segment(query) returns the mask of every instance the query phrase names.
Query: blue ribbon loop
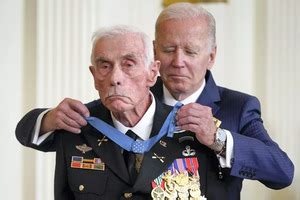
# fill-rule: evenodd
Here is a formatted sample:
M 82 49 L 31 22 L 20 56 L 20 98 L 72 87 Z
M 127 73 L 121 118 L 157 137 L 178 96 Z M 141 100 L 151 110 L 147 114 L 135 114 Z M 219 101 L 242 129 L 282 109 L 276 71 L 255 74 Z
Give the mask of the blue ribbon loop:
M 144 141 L 136 141 L 121 132 L 114 127 L 99 119 L 95 117 L 87 117 L 86 119 L 88 123 L 100 132 L 124 149 L 135 153 L 144 153 L 149 151 L 155 143 L 156 144 L 166 133 L 168 137 L 173 137 L 174 132 L 176 129 L 176 121 L 175 117 L 178 110 L 182 105 L 179 101 L 173 108 L 173 109 L 169 114 L 166 119 L 163 125 L 158 134 Z

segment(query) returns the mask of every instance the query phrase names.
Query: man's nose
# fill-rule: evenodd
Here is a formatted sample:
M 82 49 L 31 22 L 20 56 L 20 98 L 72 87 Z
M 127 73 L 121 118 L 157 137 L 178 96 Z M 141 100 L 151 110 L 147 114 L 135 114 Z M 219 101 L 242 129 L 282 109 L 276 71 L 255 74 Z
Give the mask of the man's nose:
M 174 55 L 172 64 L 174 65 L 172 66 L 179 67 L 184 67 L 185 56 L 183 52 L 184 51 L 178 50 L 177 50 Z
M 122 81 L 124 77 L 123 71 L 121 70 L 119 66 L 114 66 L 113 71 L 112 69 L 110 78 L 111 84 L 112 86 L 121 85 Z

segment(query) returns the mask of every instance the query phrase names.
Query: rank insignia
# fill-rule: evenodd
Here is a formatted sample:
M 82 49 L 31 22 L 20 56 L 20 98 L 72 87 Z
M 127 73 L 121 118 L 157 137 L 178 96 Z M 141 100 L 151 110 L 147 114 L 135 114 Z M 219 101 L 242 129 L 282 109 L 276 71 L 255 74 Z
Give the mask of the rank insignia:
M 166 147 L 167 147 L 167 143 L 165 141 L 161 140 L 160 139 L 159 143 L 161 146 Z
M 83 153 L 84 154 L 87 152 L 92 150 L 93 149 L 85 144 L 81 144 L 83 145 L 76 145 L 76 149 L 77 149 Z
M 190 157 L 188 158 L 182 158 L 176 159 L 168 169 L 167 171 L 163 173 L 152 182 L 152 190 L 151 195 L 153 199 L 185 199 L 202 200 L 206 200 L 205 196 L 201 196 L 200 185 L 200 177 L 198 171 L 199 166 L 198 162 L 197 157 Z
M 107 137 L 105 136 L 104 135 L 102 139 L 98 139 L 97 141 L 99 142 L 98 145 L 98 146 L 102 146 L 100 145 L 104 142 L 107 142 L 109 140 L 105 138 Z
M 152 159 L 157 159 L 161 162 L 164 163 L 164 161 L 165 157 L 161 156 L 159 156 L 155 153 L 153 153 Z
M 97 170 L 101 170 L 101 171 L 105 170 L 105 165 L 101 160 L 100 158 L 88 159 L 84 159 L 83 157 L 79 156 L 72 156 L 71 164 L 71 168 L 86 169 Z

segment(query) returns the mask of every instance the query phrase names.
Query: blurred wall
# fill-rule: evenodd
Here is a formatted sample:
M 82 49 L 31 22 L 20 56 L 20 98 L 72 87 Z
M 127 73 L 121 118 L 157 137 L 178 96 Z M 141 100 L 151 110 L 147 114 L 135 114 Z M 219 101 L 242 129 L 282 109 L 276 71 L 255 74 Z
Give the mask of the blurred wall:
M 1 94 L 0 103 L 1 110 L 0 119 L 1 126 L 0 137 L 1 162 L 0 169 L 0 184 L 1 198 L 6 199 L 22 199 L 22 195 L 23 185 L 21 184 L 22 178 L 22 149 L 14 137 L 14 128 L 22 113 L 22 89 L 21 85 L 22 77 L 22 17 L 23 9 L 21 0 L 1 0 L 0 3 L 0 41 L 0 90 Z
M 14 129 L 19 118 L 33 107 L 53 107 L 65 97 L 79 98 L 83 103 L 97 98 L 88 68 L 90 51 L 90 38 L 96 27 L 122 23 L 137 26 L 154 38 L 154 26 L 155 20 L 161 10 L 161 0 L 146 1 L 136 0 L 85 0 L 0 0 L 1 43 L 0 52 L 1 87 L 2 99 L 1 97 L 3 130 L 0 148 L 4 154 L 5 165 L 1 165 L 1 174 L 0 187 L 5 197 L 18 200 L 49 200 L 53 198 L 54 153 L 40 153 L 20 146 L 14 137 Z M 299 15 L 296 11 L 300 9 L 300 3 L 296 0 L 281 1 L 277 0 L 229 0 L 228 3 L 208 4 L 202 4 L 215 16 L 217 23 L 217 40 L 218 48 L 217 61 L 213 69 L 214 76 L 218 84 L 258 96 L 262 104 L 263 118 L 270 135 L 288 154 L 294 162 L 296 168 L 294 182 L 290 187 L 279 191 L 270 190 L 257 181 L 245 181 L 242 194 L 242 199 L 300 199 L 300 193 L 296 190 L 300 185 L 298 167 L 300 161 L 297 136 L 300 131 L 298 114 L 300 110 L 296 103 L 300 101 L 300 96 L 297 92 L 300 57 L 300 28 Z

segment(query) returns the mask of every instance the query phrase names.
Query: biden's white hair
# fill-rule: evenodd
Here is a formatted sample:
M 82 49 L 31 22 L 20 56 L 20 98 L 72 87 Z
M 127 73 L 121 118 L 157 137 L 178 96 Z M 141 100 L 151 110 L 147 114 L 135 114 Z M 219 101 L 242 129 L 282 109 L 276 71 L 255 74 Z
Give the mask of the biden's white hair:
M 202 7 L 201 6 L 189 3 L 175 3 L 173 4 L 172 4 L 167 7 L 162 11 L 157 19 L 155 27 L 155 33 L 156 39 L 158 36 L 158 28 L 160 23 L 169 20 L 173 19 L 184 20 L 188 18 L 198 18 L 205 19 L 208 25 L 207 27 L 208 29 L 208 41 L 210 45 L 208 46 L 213 49 L 216 45 L 216 24 L 215 19 L 212 14 Z

